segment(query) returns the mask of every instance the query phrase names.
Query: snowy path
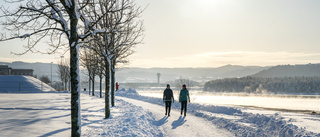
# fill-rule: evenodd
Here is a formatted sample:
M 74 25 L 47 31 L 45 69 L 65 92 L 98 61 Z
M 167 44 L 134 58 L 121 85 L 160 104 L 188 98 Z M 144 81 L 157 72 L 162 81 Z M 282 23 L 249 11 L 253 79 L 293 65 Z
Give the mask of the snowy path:
M 155 124 L 161 127 L 165 136 L 179 137 L 179 136 L 183 137 L 188 136 L 219 136 L 223 137 L 228 136 L 234 136 L 233 134 L 224 129 L 219 128 L 214 125 L 210 122 L 203 119 L 187 113 L 186 117 L 182 116 L 181 118 L 179 110 L 172 109 L 171 112 L 171 116 L 167 117 L 164 115 L 165 111 L 164 107 L 162 106 L 157 105 L 137 100 L 123 97 L 118 97 L 117 95 L 117 98 L 126 101 L 135 105 L 140 106 L 144 109 L 149 111 L 152 112 L 152 113 L 156 120 Z

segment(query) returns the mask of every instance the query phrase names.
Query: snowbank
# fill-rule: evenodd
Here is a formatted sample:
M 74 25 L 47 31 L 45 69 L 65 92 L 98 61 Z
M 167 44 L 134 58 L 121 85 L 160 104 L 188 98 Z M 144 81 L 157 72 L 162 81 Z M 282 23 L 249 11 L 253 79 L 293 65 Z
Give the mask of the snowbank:
M 239 109 L 231 107 L 216 106 L 210 105 L 201 105 L 192 103 L 188 103 L 188 113 L 191 113 L 199 117 L 202 117 L 210 121 L 214 124 L 222 128 L 224 128 L 235 134 L 237 136 L 269 136 L 267 137 L 274 136 L 315 136 L 320 137 L 320 134 L 317 134 L 298 127 L 294 125 L 290 124 L 279 115 L 277 114 L 269 116 L 258 114 L 243 112 Z M 115 93 L 116 95 L 139 100 L 159 105 L 163 105 L 163 101 L 159 98 L 140 96 L 136 91 L 131 89 L 127 91 L 123 89 Z M 177 101 L 172 104 L 172 108 L 176 109 L 180 109 L 180 105 Z
M 133 105 L 122 100 L 116 99 L 117 105 L 110 108 L 111 113 L 111 117 L 107 119 L 104 119 L 104 98 L 100 98 L 88 96 L 87 92 L 82 92 L 86 94 L 81 94 L 81 102 L 82 110 L 81 108 L 82 117 L 81 122 L 82 120 L 82 132 L 81 136 L 99 137 L 102 136 L 163 136 L 163 134 L 159 128 L 154 124 L 156 121 L 150 112 L 145 111 L 140 107 Z

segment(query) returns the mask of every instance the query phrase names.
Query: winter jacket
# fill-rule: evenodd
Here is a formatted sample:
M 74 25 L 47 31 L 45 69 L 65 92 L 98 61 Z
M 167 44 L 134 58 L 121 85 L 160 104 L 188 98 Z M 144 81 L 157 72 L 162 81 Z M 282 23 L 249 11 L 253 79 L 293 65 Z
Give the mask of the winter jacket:
M 183 89 L 180 91 L 179 102 L 184 101 L 189 101 L 190 103 L 189 91 L 187 89 Z
M 164 90 L 163 96 L 163 100 L 166 101 L 170 101 L 174 100 L 173 93 L 173 91 L 172 90 L 167 88 L 167 89 Z

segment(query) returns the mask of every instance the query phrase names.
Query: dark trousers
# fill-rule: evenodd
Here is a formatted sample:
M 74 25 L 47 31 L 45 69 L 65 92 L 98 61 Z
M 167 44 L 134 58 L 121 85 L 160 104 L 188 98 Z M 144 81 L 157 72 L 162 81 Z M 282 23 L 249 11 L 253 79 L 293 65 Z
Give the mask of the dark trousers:
M 181 101 L 181 113 L 184 109 L 185 114 L 187 111 L 187 101 Z
M 171 102 L 173 101 L 165 101 L 166 114 L 168 114 L 170 115 L 171 106 Z M 167 113 L 167 112 L 168 112 L 169 113 Z

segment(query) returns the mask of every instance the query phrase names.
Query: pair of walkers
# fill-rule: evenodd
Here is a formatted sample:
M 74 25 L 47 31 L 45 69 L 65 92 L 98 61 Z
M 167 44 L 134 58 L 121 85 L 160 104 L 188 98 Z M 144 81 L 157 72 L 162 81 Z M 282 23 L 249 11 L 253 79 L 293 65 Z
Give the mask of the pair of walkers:
M 167 84 L 167 88 L 164 91 L 163 96 L 163 100 L 165 104 L 165 111 L 166 109 L 165 115 L 166 115 L 170 116 L 171 104 L 171 103 L 175 101 L 174 100 L 173 92 L 170 88 L 170 86 L 171 85 Z M 181 104 L 181 116 L 183 113 L 183 109 L 184 111 L 184 116 L 186 116 L 187 108 L 187 104 L 188 100 L 190 102 L 189 92 L 186 88 L 186 87 L 185 83 L 182 87 L 182 91 L 181 89 L 179 97 L 179 101 Z

